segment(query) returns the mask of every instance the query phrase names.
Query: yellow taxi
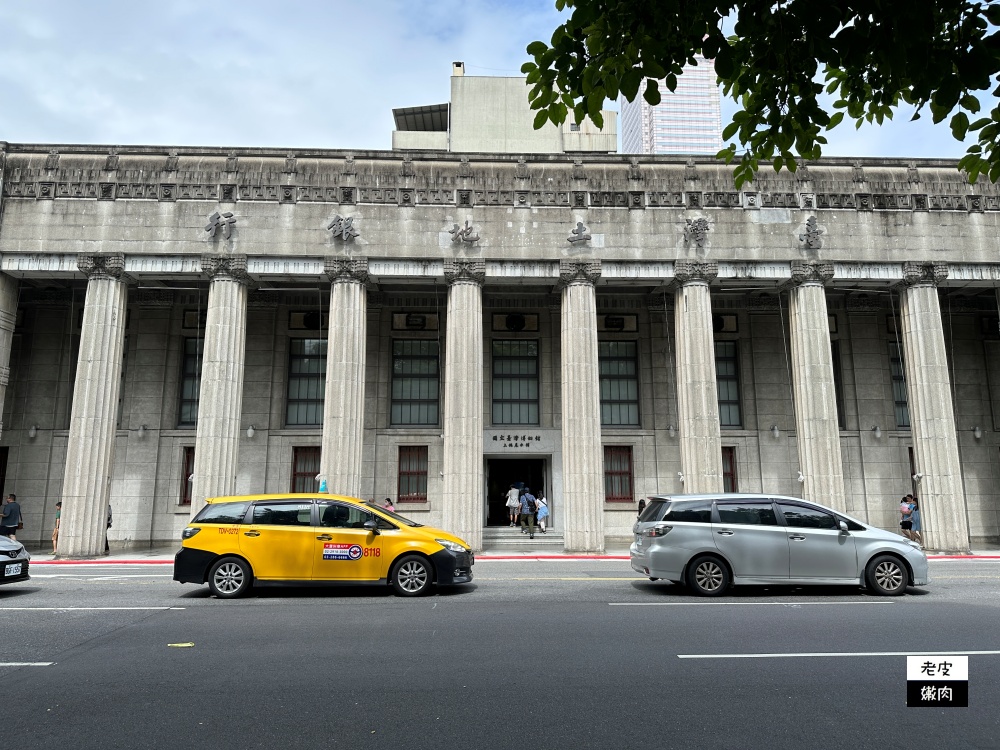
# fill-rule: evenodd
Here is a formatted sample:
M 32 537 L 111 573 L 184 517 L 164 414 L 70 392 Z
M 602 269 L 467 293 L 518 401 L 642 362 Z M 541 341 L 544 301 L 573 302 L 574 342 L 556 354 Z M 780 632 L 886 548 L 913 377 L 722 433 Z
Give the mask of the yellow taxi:
M 339 495 L 283 494 L 213 497 L 182 532 L 182 548 L 175 557 L 173 579 L 183 583 L 207 584 L 214 595 L 220 598 L 234 598 L 246 594 L 255 585 L 305 584 L 309 582 L 389 584 L 400 596 L 416 596 L 428 593 L 434 584 L 447 585 L 471 582 L 474 556 L 467 542 L 442 530 L 423 525 L 363 500 Z

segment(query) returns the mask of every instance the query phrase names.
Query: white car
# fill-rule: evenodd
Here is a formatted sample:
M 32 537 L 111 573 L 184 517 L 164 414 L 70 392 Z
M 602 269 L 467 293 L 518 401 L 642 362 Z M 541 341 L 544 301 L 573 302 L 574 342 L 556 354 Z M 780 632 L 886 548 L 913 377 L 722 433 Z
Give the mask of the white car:
M 29 567 L 30 555 L 21 543 L 6 537 L 0 536 L 0 584 L 12 583 L 29 580 Z
M 741 493 L 712 495 L 669 495 L 652 497 L 633 528 L 634 541 L 630 548 L 632 568 L 654 580 L 663 579 L 688 586 L 696 595 L 719 596 L 735 585 L 864 585 L 872 594 L 888 596 L 903 594 L 908 586 L 925 586 L 929 581 L 927 558 L 919 545 L 893 533 L 867 525 L 838 511 L 796 498 Z

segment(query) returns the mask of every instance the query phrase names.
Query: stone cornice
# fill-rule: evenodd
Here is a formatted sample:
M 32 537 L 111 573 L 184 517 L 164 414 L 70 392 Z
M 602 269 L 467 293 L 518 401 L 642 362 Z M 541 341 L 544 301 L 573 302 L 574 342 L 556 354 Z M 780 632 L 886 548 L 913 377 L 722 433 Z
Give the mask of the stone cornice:
M 338 257 L 326 257 L 324 263 L 324 271 L 331 283 L 352 283 L 365 284 L 369 281 L 368 259 L 364 258 L 351 259 Z

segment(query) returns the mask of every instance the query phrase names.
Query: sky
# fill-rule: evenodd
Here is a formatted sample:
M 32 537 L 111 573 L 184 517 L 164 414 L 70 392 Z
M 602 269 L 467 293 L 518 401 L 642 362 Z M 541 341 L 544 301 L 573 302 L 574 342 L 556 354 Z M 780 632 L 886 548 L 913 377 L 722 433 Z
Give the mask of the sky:
M 152 3 L 114 0 L 0 0 L 0 140 L 27 143 L 377 149 L 391 148 L 392 108 L 448 102 L 451 62 L 464 61 L 467 75 L 516 75 L 528 57 L 524 49 L 534 39 L 548 40 L 560 19 L 552 0 L 368 0 L 203 2 L 179 0 Z M 825 156 L 961 157 L 965 146 L 953 140 L 946 125 L 931 126 L 928 118 L 909 124 L 909 113 L 900 113 L 892 124 L 855 130 L 849 122 L 829 133 Z M 723 98 L 723 126 L 736 108 Z

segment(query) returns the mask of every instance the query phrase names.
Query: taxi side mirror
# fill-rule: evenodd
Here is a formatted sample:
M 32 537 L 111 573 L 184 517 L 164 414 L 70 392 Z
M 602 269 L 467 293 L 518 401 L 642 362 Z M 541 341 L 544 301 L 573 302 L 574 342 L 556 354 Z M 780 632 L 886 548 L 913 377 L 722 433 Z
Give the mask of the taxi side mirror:
M 369 520 L 364 523 L 364 529 L 376 535 L 380 534 L 377 524 L 376 520 Z

